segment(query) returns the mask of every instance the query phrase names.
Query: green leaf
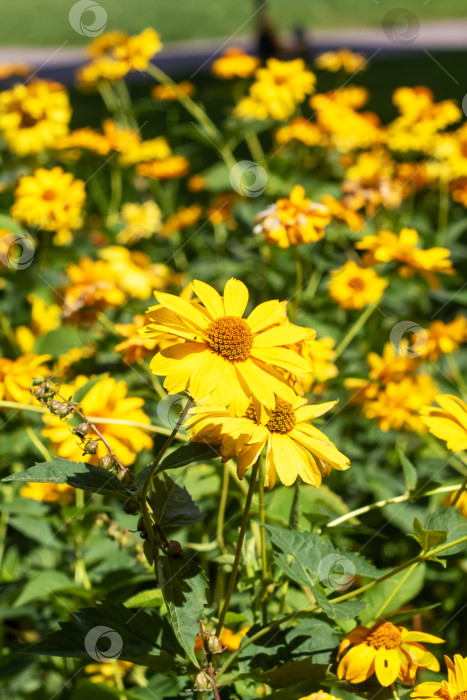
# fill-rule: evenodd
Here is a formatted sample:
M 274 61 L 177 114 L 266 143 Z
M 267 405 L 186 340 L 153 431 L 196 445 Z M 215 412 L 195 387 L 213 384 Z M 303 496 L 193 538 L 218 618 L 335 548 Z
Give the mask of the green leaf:
M 161 463 L 158 469 L 159 472 L 184 466 L 193 463 L 218 458 L 220 455 L 219 447 L 203 443 L 190 442 L 176 449 L 167 456 Z
M 55 456 L 51 461 L 36 464 L 27 470 L 10 475 L 2 480 L 6 482 L 10 481 L 67 484 L 73 487 L 96 493 L 128 496 L 126 489 L 115 475 L 102 468 L 85 463 L 74 462 Z
M 423 588 L 426 568 L 426 564 L 419 564 L 401 584 L 402 579 L 407 575 L 407 570 L 402 571 L 388 579 L 382 582 L 370 590 L 363 594 L 362 598 L 368 603 L 367 609 L 358 617 L 363 625 L 373 621 L 377 613 L 391 596 L 391 600 L 384 608 L 384 616 L 388 615 L 390 612 L 398 610 L 404 605 L 414 599 Z M 390 570 L 381 571 L 381 574 L 388 573 Z M 397 587 L 397 593 L 393 593 Z
M 397 452 L 398 452 L 403 471 L 406 487 L 409 492 L 414 490 L 417 483 L 417 473 L 415 468 L 411 461 L 407 457 L 401 449 L 397 448 Z
M 428 515 L 425 522 L 425 527 L 439 529 L 447 532 L 447 536 L 443 544 L 447 544 L 451 542 L 467 536 L 467 520 L 461 514 L 457 508 L 449 507 Z M 445 549 L 440 552 L 440 557 L 456 554 L 463 551 L 467 546 L 467 539 L 466 541 Z
M 66 589 L 71 589 L 76 587 L 75 582 L 62 572 L 58 571 L 48 571 L 40 571 L 35 577 L 27 582 L 22 591 L 16 600 L 13 607 L 17 608 L 30 602 L 39 599 L 43 600 L 53 593 Z
M 162 592 L 159 588 L 155 589 L 151 589 L 142 591 L 130 597 L 124 604 L 126 608 L 137 607 L 145 608 L 148 607 L 161 607 L 164 602 Z
M 42 518 L 22 516 L 13 517 L 9 521 L 9 525 L 27 537 L 37 542 L 50 548 L 60 548 L 64 544 L 56 537 L 56 533 L 49 522 Z
M 153 482 L 153 491 L 150 497 L 152 508 L 162 527 L 179 527 L 193 524 L 198 522 L 203 519 L 203 515 L 192 499 L 189 493 L 184 487 L 179 485 L 171 478 L 165 474 L 163 476 L 155 478 Z
M 192 559 L 181 556 L 171 556 L 161 555 L 156 562 L 157 578 L 162 591 L 169 615 L 171 626 L 177 639 L 185 651 L 189 659 L 198 667 L 199 665 L 194 650 L 195 639 L 199 631 L 199 626 L 198 622 L 202 615 L 206 601 L 206 588 L 208 584 L 207 579 L 203 571 Z
M 354 619 L 366 606 L 366 602 L 363 600 L 358 600 L 344 601 L 340 603 L 333 603 L 316 587 L 312 585 L 311 589 L 316 601 L 330 619 L 343 620 Z
M 327 588 L 331 588 L 335 590 L 346 590 L 352 583 L 356 575 L 371 578 L 379 578 L 381 574 L 379 570 L 359 554 L 336 548 L 330 541 L 324 539 L 316 533 L 300 532 L 266 524 L 266 529 L 270 535 L 274 550 L 274 558 L 277 564 L 288 577 L 301 585 L 312 586 L 320 582 Z
M 426 552 L 430 549 L 444 543 L 447 538 L 447 532 L 443 530 L 425 529 L 417 518 L 415 518 L 413 528 L 414 526 L 414 535 L 410 535 L 421 545 L 422 552 Z

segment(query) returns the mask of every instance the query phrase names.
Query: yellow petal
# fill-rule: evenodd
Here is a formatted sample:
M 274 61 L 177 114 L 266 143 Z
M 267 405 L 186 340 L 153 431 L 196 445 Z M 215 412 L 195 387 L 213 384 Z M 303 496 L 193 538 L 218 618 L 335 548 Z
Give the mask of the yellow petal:
M 247 305 L 249 296 L 247 287 L 239 280 L 232 278 L 226 283 L 224 290 L 224 307 L 226 316 L 235 316 L 242 317 Z
M 246 320 L 254 334 L 264 329 L 277 324 L 281 322 L 286 317 L 286 308 L 285 303 L 281 303 L 276 300 L 265 302 L 256 307 L 246 319 Z
M 289 325 L 283 325 L 274 327 L 262 332 L 255 336 L 253 347 L 258 348 L 264 348 L 273 346 L 290 345 L 299 342 L 307 337 L 309 333 L 309 329 L 303 328 L 291 324 Z
M 377 651 L 375 658 L 375 669 L 376 675 L 380 684 L 386 687 L 390 685 L 395 681 L 399 674 L 400 668 L 400 661 L 398 651 L 397 649 L 387 649 L 384 646 Z
M 199 280 L 194 280 L 192 283 L 192 287 L 197 295 L 204 305 L 213 319 L 225 316 L 224 315 L 224 307 L 221 297 L 215 289 L 209 285 Z

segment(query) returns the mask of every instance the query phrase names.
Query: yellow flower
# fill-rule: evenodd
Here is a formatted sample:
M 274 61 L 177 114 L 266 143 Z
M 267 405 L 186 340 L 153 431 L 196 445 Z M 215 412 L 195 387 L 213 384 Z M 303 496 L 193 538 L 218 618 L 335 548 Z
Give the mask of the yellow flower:
M 134 315 L 132 323 L 120 324 L 115 324 L 115 331 L 126 339 L 115 346 L 116 352 L 124 352 L 124 361 L 130 364 L 137 362 L 155 350 L 160 345 L 161 341 L 154 339 L 147 339 L 137 331 L 145 326 L 145 317 L 142 315 Z
M 292 119 L 289 125 L 281 127 L 276 131 L 275 138 L 279 144 L 285 144 L 293 140 L 303 143 L 309 147 L 322 144 L 323 139 L 323 135 L 319 127 L 308 119 L 301 117 L 297 117 Z
M 377 391 L 376 397 L 364 402 L 363 412 L 368 419 L 376 419 L 381 430 L 387 432 L 390 428 L 397 430 L 406 429 L 421 433 L 426 431 L 424 419 L 420 417 L 419 413 L 422 407 L 432 402 L 436 394 L 437 388 L 430 376 L 425 374 L 421 374 L 407 377 L 398 382 L 391 381 Z
M 327 436 L 309 423 L 310 419 L 323 415 L 335 405 L 337 401 L 322 404 L 308 405 L 306 399 L 295 396 L 290 402 L 277 397 L 273 409 L 262 407 L 261 400 L 253 400 L 242 417 L 238 417 L 221 406 L 211 405 L 198 406 L 189 421 L 192 441 L 220 444 L 223 461 L 237 457 L 237 474 L 241 480 L 266 446 L 265 486 L 270 489 L 275 485 L 276 473 L 283 484 L 289 486 L 300 476 L 305 483 L 318 487 L 323 477 L 329 475 L 331 469 L 346 470 L 350 465 L 348 458 L 337 450 Z
M 11 209 L 11 215 L 19 221 L 40 229 L 55 232 L 54 241 L 57 245 L 66 245 L 72 242 L 72 231 L 78 229 L 82 226 L 82 208 L 86 199 L 85 186 L 83 180 L 75 180 L 72 174 L 64 171 L 58 166 L 48 170 L 41 168 L 35 171 L 33 175 L 21 177 L 15 192 L 15 202 Z
M 425 682 L 417 685 L 411 695 L 412 698 L 427 700 L 464 700 L 467 693 L 467 659 L 458 654 L 454 655 L 454 663 L 446 656 L 444 657 L 448 672 L 448 680 L 439 682 L 433 681 Z
M 381 622 L 370 628 L 358 626 L 347 635 L 339 646 L 338 660 L 340 659 L 337 671 L 338 677 L 354 683 L 360 683 L 368 679 L 375 673 L 380 684 L 385 687 L 390 686 L 398 678 L 403 682 L 409 684 L 413 683 L 418 668 L 429 669 L 435 672 L 439 671 L 439 664 L 435 656 L 420 643 L 441 643 L 445 640 L 430 634 L 416 631 L 409 631 L 403 627 L 394 625 L 390 622 Z
M 93 683 L 103 683 L 110 686 L 116 686 L 116 677 L 123 679 L 134 665 L 132 662 L 114 659 L 110 662 L 102 663 L 89 664 L 84 667 L 85 673 L 90 676 L 89 680 Z
M 260 62 L 258 58 L 247 54 L 242 49 L 235 47 L 230 47 L 224 51 L 222 56 L 213 62 L 212 67 L 213 73 L 218 77 L 228 79 L 237 77 L 244 78 L 250 77 L 258 67 Z
M 194 192 L 198 192 L 204 190 L 206 186 L 205 182 L 200 174 L 195 174 L 189 178 L 188 183 L 187 182 L 189 191 Z
M 144 238 L 149 238 L 161 229 L 161 211 L 159 207 L 155 202 L 149 200 L 141 204 L 129 202 L 124 204 L 121 210 L 121 216 L 124 223 L 124 228 L 118 233 L 116 238 L 117 242 L 124 245 L 134 243 Z
M 332 218 L 347 224 L 351 231 L 359 231 L 364 225 L 364 217 L 350 205 L 344 201 L 337 200 L 331 195 L 323 195 L 321 198 L 321 203 L 328 209 L 331 214 Z
M 315 66 L 320 69 L 335 72 L 342 70 L 348 73 L 354 73 L 365 68 L 366 58 L 360 54 L 355 53 L 347 49 L 341 49 L 334 52 L 325 52 L 315 59 Z
M 159 263 L 152 264 L 148 255 L 139 251 L 130 251 L 122 246 L 110 246 L 100 251 L 99 256 L 108 263 L 123 291 L 132 296 L 141 299 L 147 299 L 153 289 L 163 290 L 167 288 L 172 276 L 170 269 L 164 265 Z
M 266 63 L 266 67 L 258 69 L 255 74 L 255 82 L 251 85 L 248 97 L 240 101 L 235 112 L 238 117 L 254 117 L 260 119 L 268 117 L 278 120 L 286 120 L 294 113 L 296 106 L 302 102 L 306 96 L 313 92 L 316 79 L 315 75 L 307 69 L 303 60 L 299 59 L 284 62 L 271 57 Z
M 141 141 L 135 138 L 128 141 L 123 145 L 121 154 L 119 157 L 119 163 L 123 166 L 130 166 L 139 163 L 143 163 L 155 160 L 158 161 L 164 161 L 165 158 L 171 161 L 171 149 L 165 137 L 160 136 L 152 139 Z
M 400 268 L 399 272 L 403 276 L 408 276 L 411 270 L 417 270 L 424 274 L 432 285 L 437 285 L 433 273 L 454 274 L 451 260 L 449 260 L 450 250 L 446 248 L 436 247 L 423 250 L 417 247 L 419 236 L 416 230 L 403 227 L 399 235 L 392 232 L 384 230 L 375 235 L 368 235 L 354 245 L 357 249 L 369 251 L 363 256 L 363 262 L 368 265 L 393 261 L 404 262 L 406 267 Z
M 33 68 L 27 64 L 21 63 L 2 63 L 0 66 L 0 80 L 4 80 L 9 78 L 13 76 L 26 76 L 32 72 L 33 72 Z
M 414 334 L 414 339 L 412 347 L 413 352 L 417 353 L 421 357 L 436 360 L 442 354 L 449 354 L 457 352 L 461 344 L 463 344 L 467 338 L 467 319 L 463 316 L 458 316 L 452 321 L 447 323 L 437 320 L 431 323 L 428 329 L 422 329 Z
M 383 293 L 389 283 L 380 277 L 371 269 L 362 268 L 351 259 L 340 268 L 331 271 L 331 280 L 329 284 L 329 292 L 332 298 L 341 308 L 348 309 L 361 309 L 368 304 L 377 304 L 381 298 Z
M 159 305 L 148 309 L 148 323 L 144 333 L 148 337 L 157 338 L 168 333 L 178 337 L 179 341 L 161 351 L 150 363 L 154 374 L 165 376 L 164 386 L 170 394 L 188 390 L 194 399 L 202 399 L 211 395 L 216 405 L 231 406 L 236 415 L 245 415 L 252 395 L 271 409 L 275 406 L 275 394 L 288 401 L 295 395 L 281 374 L 281 370 L 297 374 L 310 372 L 307 363 L 296 353 L 281 346 L 297 343 L 308 335 L 308 329 L 292 325 L 281 325 L 286 313 L 285 303 L 270 301 L 257 306 L 245 320 L 243 316 L 248 302 L 248 291 L 243 283 L 231 278 L 225 286 L 223 299 L 211 286 L 196 279 L 191 285 L 203 306 L 164 293 L 154 292 Z
M 295 185 L 288 199 L 283 197 L 262 212 L 256 217 L 257 225 L 254 229 L 254 233 L 264 233 L 266 242 L 283 248 L 304 243 L 316 242 L 324 237 L 324 230 L 331 220 L 330 213 L 325 206 L 313 202 L 305 197 L 305 189 L 300 185 Z
M 127 67 L 128 71 L 142 71 L 146 70 L 150 61 L 156 53 L 160 52 L 162 48 L 159 34 L 151 28 L 147 28 L 137 35 L 128 37 L 125 41 L 117 44 L 112 52 L 118 62 L 123 62 Z
M 156 100 L 172 102 L 178 100 L 177 94 L 180 90 L 184 95 L 192 97 L 196 91 L 194 85 L 186 79 L 175 86 L 179 89 L 175 90 L 171 85 L 156 85 L 151 92 L 151 96 Z
M 346 201 L 353 209 L 359 209 L 364 206 L 368 215 L 374 216 L 382 206 L 387 209 L 393 209 L 399 207 L 404 198 L 410 193 L 410 177 L 404 180 L 400 178 L 398 167 L 388 152 L 378 147 L 372 150 L 358 153 L 351 164 L 347 168 L 342 186 Z
M 0 400 L 14 401 L 20 403 L 36 403 L 30 392 L 33 377 L 47 377 L 51 372 L 45 364 L 53 357 L 49 354 L 37 355 L 31 353 L 19 357 L 15 360 L 11 360 L 7 358 L 0 358 Z
M 59 306 L 55 304 L 48 304 L 41 298 L 33 294 L 29 294 L 27 298 L 31 306 L 31 324 L 29 328 L 25 326 L 21 326 L 15 329 L 16 338 L 21 349 L 25 353 L 32 352 L 34 345 L 35 338 L 42 336 L 59 327 L 61 310 Z
M 136 173 L 139 175 L 145 176 L 155 180 L 173 179 L 182 177 L 188 173 L 189 169 L 189 162 L 184 156 L 178 155 L 174 155 L 163 159 L 139 164 L 136 168 Z
M 103 135 L 89 127 L 83 127 L 72 132 L 60 139 L 54 144 L 54 148 L 58 150 L 75 149 L 83 149 L 91 151 L 99 155 L 105 155 L 109 153 L 111 147 L 108 139 Z
M 0 130 L 10 149 L 21 156 L 37 153 L 54 146 L 56 141 L 67 134 L 68 126 L 71 116 L 71 109 L 67 93 L 63 86 L 55 82 L 35 79 L 26 85 L 18 84 L 11 89 L 0 92 Z
M 107 141 L 109 149 L 117 152 L 126 154 L 134 148 L 138 148 L 141 144 L 139 133 L 135 129 L 127 128 L 123 128 L 115 123 L 112 119 L 106 119 L 103 124 L 103 132 L 104 136 Z
M 103 260 L 94 261 L 89 258 L 81 258 L 78 265 L 74 264 L 67 267 L 65 271 L 70 279 L 70 284 L 65 288 L 64 297 L 63 314 L 64 318 L 71 318 L 78 314 L 93 318 L 95 317 L 95 313 L 109 307 L 119 306 L 124 303 L 126 296 L 119 285 L 120 279 L 112 266 Z
M 453 507 L 457 508 L 464 518 L 467 518 L 467 492 L 463 491 L 460 496 L 457 500 L 455 504 L 454 503 L 455 497 L 456 499 L 457 492 L 450 493 L 442 500 L 442 504 L 448 507 Z
M 108 418 L 135 422 L 149 425 L 151 421 L 143 410 L 144 399 L 137 397 L 127 397 L 128 387 L 124 380 L 117 382 L 113 377 L 107 377 L 94 384 L 80 401 L 80 405 L 85 416 L 95 418 L 94 423 L 109 444 L 114 453 L 125 466 L 132 465 L 140 451 L 152 448 L 152 440 L 143 429 L 127 425 L 99 422 L 99 418 L 103 419 Z M 46 425 L 41 434 L 50 440 L 58 456 L 78 462 L 83 462 L 83 450 L 73 434 L 67 422 L 54 415 L 44 415 L 43 420 Z M 95 465 L 107 452 L 105 445 L 99 440 L 97 454 L 87 457 L 87 461 Z M 88 432 L 87 437 L 97 438 L 92 429 Z M 68 398 L 70 392 L 64 395 Z
M 66 484 L 38 483 L 31 482 L 20 489 L 20 495 L 24 498 L 31 499 L 48 503 L 55 503 L 68 504 L 72 502 L 74 497 L 74 488 Z
M 233 215 L 233 207 L 239 196 L 235 193 L 229 194 L 222 193 L 217 196 L 213 200 L 210 207 L 207 208 L 206 215 L 209 221 L 215 226 L 224 223 L 228 229 L 233 230 L 238 226 L 235 218 Z
M 185 228 L 195 225 L 202 215 L 202 207 L 196 203 L 187 207 L 183 207 L 178 210 L 164 222 L 161 231 L 161 236 L 166 237 L 178 232 Z
M 428 428 L 430 433 L 442 440 L 446 441 L 447 448 L 455 452 L 467 449 L 467 404 L 459 398 L 454 395 L 444 394 L 439 394 L 434 397 L 440 408 L 433 406 L 426 406 L 421 409 L 421 419 Z
M 341 700 L 341 698 L 337 698 L 337 697 L 329 694 L 324 691 L 320 690 L 320 691 L 315 692 L 301 698 L 298 700 Z

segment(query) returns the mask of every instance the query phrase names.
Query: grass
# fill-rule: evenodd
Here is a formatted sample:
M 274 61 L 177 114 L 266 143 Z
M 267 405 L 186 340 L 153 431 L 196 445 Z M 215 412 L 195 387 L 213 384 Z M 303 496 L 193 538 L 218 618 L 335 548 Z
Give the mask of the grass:
M 255 21 L 252 17 L 255 5 L 253 0 L 222 0 L 215 2 L 208 0 L 178 0 L 174 2 L 167 0 L 133 0 L 127 3 L 120 0 L 99 0 L 107 13 L 107 29 L 122 29 L 134 34 L 147 26 L 154 26 L 166 41 L 249 34 L 254 29 Z M 59 46 L 65 42 L 69 45 L 81 46 L 87 44 L 88 38 L 80 35 L 71 28 L 68 19 L 70 9 L 73 5 L 72 0 L 42 0 L 38 3 L 32 0 L 17 0 L 11 3 L 3 3 L 0 27 L 0 45 L 39 46 Z M 357 11 L 355 0 L 320 0 L 316 2 L 300 0 L 266 0 L 271 18 L 278 29 L 285 30 L 298 26 L 303 26 L 312 31 L 321 28 L 372 26 L 380 27 L 385 14 L 394 8 L 393 0 L 366 1 L 357 4 Z M 465 0 L 446 0 L 442 3 L 417 0 L 404 0 L 404 9 L 414 13 L 421 22 L 449 17 L 465 17 Z M 90 13 L 83 18 L 84 24 L 90 24 L 94 17 Z

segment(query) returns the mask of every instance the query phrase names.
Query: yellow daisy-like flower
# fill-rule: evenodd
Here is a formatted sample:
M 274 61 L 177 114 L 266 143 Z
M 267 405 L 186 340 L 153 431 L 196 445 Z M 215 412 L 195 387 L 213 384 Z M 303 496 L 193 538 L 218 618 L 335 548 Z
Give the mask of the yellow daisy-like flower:
M 439 394 L 434 397 L 439 406 L 426 406 L 421 409 L 421 420 L 427 427 L 430 433 L 445 441 L 447 448 L 455 452 L 467 449 L 467 404 L 458 397 L 454 395 L 444 394 Z
M 336 72 L 342 70 L 348 73 L 354 73 L 365 68 L 366 58 L 360 54 L 351 51 L 347 49 L 341 49 L 334 52 L 325 52 L 315 59 L 315 67 L 332 72 Z
M 44 364 L 52 358 L 51 354 L 37 355 L 31 353 L 21 356 L 15 360 L 11 360 L 7 358 L 0 358 L 0 400 L 4 399 L 21 403 L 37 403 L 30 392 L 33 377 L 44 377 L 50 375 L 50 369 Z
M 29 482 L 29 483 L 20 489 L 20 495 L 24 498 L 51 503 L 59 503 L 68 504 L 72 502 L 74 497 L 74 488 L 66 484 L 40 483 Z
M 322 132 L 316 124 L 303 117 L 298 117 L 291 120 L 290 124 L 279 128 L 274 136 L 279 144 L 285 144 L 293 140 L 298 141 L 310 147 L 322 144 L 323 138 Z
M 127 297 L 120 287 L 118 275 L 114 268 L 108 263 L 103 260 L 94 261 L 89 258 L 81 258 L 78 265 L 69 265 L 65 271 L 70 279 L 70 284 L 64 289 L 64 297 L 63 314 L 64 318 L 73 319 L 82 316 L 93 319 L 96 313 L 107 308 L 121 305 Z
M 140 451 L 152 448 L 152 440 L 143 429 L 127 425 L 99 422 L 99 418 L 121 419 L 149 425 L 151 421 L 143 410 L 144 400 L 139 397 L 127 397 L 128 387 L 124 380 L 117 382 L 113 377 L 107 377 L 94 384 L 82 399 L 80 405 L 85 416 L 94 418 L 93 422 L 109 444 L 114 453 L 125 466 L 132 465 Z M 43 420 L 46 425 L 41 434 L 50 440 L 58 456 L 74 461 L 83 462 L 83 449 L 73 434 L 67 422 L 54 415 L 44 415 Z M 95 465 L 107 452 L 105 445 L 99 440 L 97 453 L 85 459 Z M 97 438 L 92 429 L 88 432 L 87 437 Z M 74 386 L 75 391 L 83 382 L 81 381 Z M 70 392 L 61 394 L 68 398 Z
M 30 293 L 27 298 L 31 306 L 31 320 L 30 327 L 24 326 L 20 326 L 15 329 L 16 338 L 21 349 L 25 353 L 29 353 L 33 350 L 35 339 L 42 336 L 59 327 L 61 310 L 57 304 L 48 304 L 40 297 Z
M 282 198 L 262 212 L 256 217 L 257 225 L 254 229 L 254 233 L 264 233 L 267 243 L 277 245 L 282 248 L 287 248 L 292 245 L 319 241 L 324 235 L 324 230 L 331 220 L 330 212 L 325 206 L 313 202 L 305 196 L 305 189 L 300 185 L 296 185 L 288 198 Z
M 109 662 L 103 663 L 88 664 L 84 667 L 85 673 L 90 676 L 89 680 L 93 683 L 102 683 L 111 686 L 115 686 L 117 683 L 116 678 L 123 679 L 134 665 L 132 662 L 117 659 L 115 659 Z
M 164 159 L 169 159 L 169 163 L 174 161 L 170 161 L 171 149 L 165 137 L 160 136 L 152 139 L 141 141 L 138 139 L 131 139 L 123 144 L 119 158 L 119 164 L 125 167 L 140 163 L 147 163 L 151 161 L 164 161 Z
M 361 268 L 354 261 L 350 260 L 339 269 L 331 271 L 331 280 L 329 284 L 329 292 L 332 298 L 341 308 L 348 309 L 361 309 L 368 304 L 376 304 L 380 299 L 389 282 L 378 276 L 372 269 Z
M 179 178 L 185 176 L 189 171 L 189 161 L 184 156 L 178 155 L 174 155 L 166 158 L 145 163 L 140 163 L 136 168 L 136 173 L 154 180 L 162 180 Z
M 346 223 L 350 230 L 356 232 L 363 228 L 365 222 L 363 216 L 348 203 L 344 201 L 335 199 L 332 195 L 323 195 L 321 198 L 321 202 L 330 212 L 333 219 Z
M 116 238 L 117 242 L 124 245 L 134 243 L 144 238 L 149 238 L 160 230 L 162 217 L 160 207 L 154 202 L 150 200 L 140 204 L 129 202 L 124 204 L 121 210 L 121 216 L 124 223 L 124 228 L 118 233 Z
M 464 700 L 467 696 L 467 659 L 456 653 L 453 663 L 447 656 L 444 657 L 448 672 L 448 679 L 440 682 L 432 681 L 422 683 L 417 685 L 411 695 L 412 698 L 423 700 Z
M 108 263 L 119 281 L 119 285 L 123 291 L 134 297 L 141 299 L 147 299 L 153 289 L 165 290 L 170 282 L 173 274 L 167 266 L 159 263 L 152 264 L 149 256 L 140 251 L 130 251 L 122 246 L 110 246 L 100 251 L 99 256 Z
M 198 406 L 189 422 L 192 441 L 220 444 L 224 461 L 233 458 L 237 458 L 237 472 L 240 480 L 266 447 L 265 487 L 271 488 L 275 485 L 276 473 L 283 484 L 289 486 L 300 476 L 305 483 L 318 487 L 323 477 L 328 475 L 332 468 L 345 471 L 350 465 L 349 459 L 339 451 L 326 435 L 310 424 L 309 420 L 324 414 L 335 405 L 337 401 L 308 406 L 306 399 L 295 396 L 290 402 L 276 396 L 274 409 L 265 408 L 255 399 L 241 418 L 219 406 L 211 405 Z
M 286 313 L 286 304 L 275 301 L 265 302 L 254 309 L 247 318 L 242 318 L 248 302 L 248 291 L 244 283 L 232 278 L 225 285 L 223 298 L 210 285 L 196 279 L 191 285 L 202 304 L 192 303 L 172 295 L 154 292 L 159 305 L 148 309 L 148 322 L 144 336 L 157 338 L 169 332 L 181 340 L 166 348 L 153 358 L 150 366 L 154 374 L 166 376 L 164 386 L 169 393 L 177 393 L 188 390 L 194 399 L 202 399 L 211 395 L 216 405 L 231 406 L 237 415 L 244 415 L 253 396 L 272 410 L 275 404 L 275 394 L 288 401 L 295 395 L 282 376 L 283 371 L 299 374 L 309 372 L 308 364 L 297 353 L 281 347 L 298 342 L 307 336 L 309 330 L 291 324 L 282 325 Z
M 443 639 L 430 634 L 416 631 L 409 631 L 403 627 L 394 625 L 390 622 L 381 622 L 370 628 L 359 626 L 350 632 L 339 645 L 337 674 L 340 679 L 344 679 L 354 683 L 361 683 L 375 674 L 380 684 L 386 687 L 392 684 L 398 678 L 408 684 L 413 683 L 418 668 L 439 671 L 439 664 L 435 656 L 420 643 L 444 643 Z
M 67 92 L 61 84 L 52 81 L 38 80 L 33 80 L 26 85 L 18 84 L 11 89 L 0 92 L 0 130 L 10 149 L 21 156 L 37 153 L 54 146 L 56 141 L 67 134 L 68 126 L 71 116 L 71 109 Z
M 91 151 L 99 155 L 105 155 L 109 153 L 110 149 L 110 144 L 107 138 L 103 135 L 89 127 L 85 127 L 77 129 L 60 139 L 54 144 L 54 148 L 58 150 L 77 149 Z
M 164 222 L 161 231 L 161 236 L 166 237 L 178 232 L 183 229 L 195 225 L 202 215 L 202 207 L 196 203 L 189 206 L 181 208 L 178 210 Z
M 11 215 L 18 220 L 30 226 L 37 227 L 44 230 L 55 232 L 54 241 L 57 245 L 67 245 L 73 241 L 72 231 L 80 228 L 83 222 L 82 211 L 86 196 L 85 189 L 85 183 L 81 180 L 75 180 L 72 174 L 64 171 L 58 166 L 49 170 L 41 168 L 35 171 L 33 175 L 20 178 L 18 186 L 15 191 L 15 202 L 11 209 Z
M 422 408 L 433 401 L 438 388 L 429 375 L 425 374 L 419 374 L 404 378 L 399 382 L 388 382 L 384 387 L 377 390 L 375 397 L 370 394 L 369 400 L 364 403 L 363 409 L 365 416 L 369 419 L 376 419 L 381 430 L 387 432 L 390 428 L 397 430 L 406 429 L 421 433 L 426 432 L 425 424 L 419 413 Z
M 412 351 L 421 357 L 436 360 L 442 354 L 449 354 L 457 352 L 461 344 L 463 344 L 467 338 L 467 319 L 463 316 L 458 316 L 452 321 L 447 323 L 437 320 L 431 323 L 428 329 L 423 329 L 414 334 L 414 338 L 412 346 Z
M 117 333 L 125 339 L 114 347 L 117 352 L 124 352 L 124 361 L 130 364 L 137 362 L 156 350 L 161 341 L 147 338 L 138 333 L 138 330 L 144 327 L 146 318 L 142 315 L 134 315 L 132 323 L 120 324 L 115 324 L 115 329 Z
M 180 90 L 184 95 L 192 97 L 196 91 L 195 86 L 190 81 L 186 80 L 176 84 L 176 90 L 170 85 L 156 85 L 151 92 L 151 97 L 157 100 L 169 102 L 177 101 Z
M 220 78 L 229 79 L 237 77 L 242 78 L 247 78 L 251 76 L 258 67 L 260 62 L 257 57 L 249 55 L 239 48 L 235 47 L 230 47 L 224 51 L 222 56 L 213 62 L 212 66 L 212 70 L 215 75 Z
M 301 698 L 298 700 L 341 700 L 341 698 L 338 698 L 324 691 L 320 690 L 320 691 L 315 692 Z

